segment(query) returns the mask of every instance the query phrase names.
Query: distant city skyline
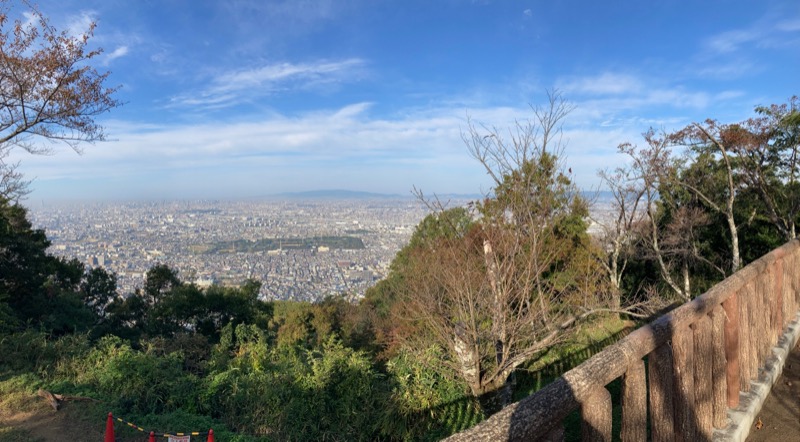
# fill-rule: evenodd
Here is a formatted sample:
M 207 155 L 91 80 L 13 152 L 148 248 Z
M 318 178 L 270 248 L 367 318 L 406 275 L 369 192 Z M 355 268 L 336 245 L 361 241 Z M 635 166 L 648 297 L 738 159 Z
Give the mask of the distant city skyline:
M 532 115 L 529 105 L 546 104 L 545 91 L 557 89 L 576 107 L 565 121 L 566 161 L 579 188 L 597 187 L 596 170 L 618 166 L 617 145 L 624 142 L 642 143 L 640 134 L 650 127 L 672 129 L 710 117 L 730 123 L 752 116 L 754 106 L 783 102 L 799 92 L 800 3 L 795 0 L 733 0 L 642 2 L 444 0 L 440 1 L 290 0 L 189 1 L 43 0 L 36 3 L 56 28 L 78 33 L 97 23 L 92 45 L 105 48 L 98 67 L 110 70 L 109 86 L 122 85 L 118 98 L 127 104 L 100 118 L 110 141 L 84 146 L 82 156 L 57 145 L 53 156 L 33 156 L 17 149 L 10 158 L 32 182 L 29 204 L 55 200 L 235 199 L 314 190 L 334 189 L 408 195 L 413 186 L 429 193 L 480 194 L 492 186 L 481 166 L 469 156 L 461 137 L 468 119 L 502 130 Z
M 328 295 L 355 297 L 362 296 L 367 288 L 386 275 L 396 252 L 407 243 L 415 227 L 428 211 L 423 204 L 400 198 L 351 200 L 290 198 L 285 200 L 125 203 L 59 204 L 30 207 L 35 227 L 45 229 L 52 244 L 51 253 L 80 261 L 90 267 L 101 266 L 117 274 L 119 294 L 129 294 L 142 287 L 148 270 L 158 264 L 169 265 L 185 281 L 204 286 L 212 284 L 239 286 L 250 278 L 262 283 L 260 294 L 266 298 L 319 301 Z

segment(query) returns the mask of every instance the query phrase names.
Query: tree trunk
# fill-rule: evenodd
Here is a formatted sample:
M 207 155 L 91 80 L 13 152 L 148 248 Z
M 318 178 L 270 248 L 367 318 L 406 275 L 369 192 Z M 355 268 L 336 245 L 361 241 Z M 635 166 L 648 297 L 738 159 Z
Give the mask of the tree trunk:
M 728 220 L 729 228 L 731 236 L 732 258 L 731 269 L 731 274 L 732 274 L 739 270 L 741 265 L 740 258 L 738 231 L 732 212 L 729 212 Z
M 469 386 L 474 396 L 479 396 L 484 393 L 481 384 L 479 356 L 473 352 L 473 347 L 464 342 L 459 336 L 454 336 L 453 349 L 458 359 L 459 369 L 463 378 Z

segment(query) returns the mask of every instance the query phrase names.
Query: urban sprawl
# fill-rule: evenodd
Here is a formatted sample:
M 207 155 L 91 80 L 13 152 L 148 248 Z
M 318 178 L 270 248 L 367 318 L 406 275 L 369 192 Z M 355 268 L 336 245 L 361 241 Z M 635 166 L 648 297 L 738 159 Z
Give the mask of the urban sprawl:
M 395 255 L 408 241 L 416 226 L 428 212 L 424 205 L 410 197 L 360 200 L 291 200 L 130 202 L 77 204 L 43 204 L 30 210 L 34 225 L 45 230 L 52 243 L 50 252 L 69 259 L 76 258 L 90 267 L 101 266 L 117 274 L 119 294 L 127 295 L 142 287 L 147 270 L 158 264 L 165 264 L 178 271 L 181 279 L 204 288 L 213 284 L 237 286 L 249 279 L 260 281 L 262 299 L 318 301 L 328 296 L 344 296 L 351 300 L 360 298 L 370 286 L 385 276 Z M 607 202 L 592 207 L 596 215 L 608 215 Z M 594 222 L 590 232 L 597 234 L 599 226 Z M 463 205 L 467 201 L 455 201 L 450 206 Z
M 262 283 L 261 294 L 264 299 L 285 299 L 317 301 L 332 294 L 356 298 L 387 273 L 389 265 L 397 252 L 409 239 L 415 227 L 427 212 L 423 205 L 409 197 L 371 200 L 296 200 L 143 202 L 40 205 L 31 209 L 34 226 L 45 229 L 52 243 L 50 252 L 68 258 L 76 258 L 91 267 L 101 266 L 118 274 L 119 293 L 128 294 L 143 286 L 146 271 L 157 264 L 165 264 L 178 271 L 181 279 L 204 287 L 212 284 L 238 285 L 250 278 Z

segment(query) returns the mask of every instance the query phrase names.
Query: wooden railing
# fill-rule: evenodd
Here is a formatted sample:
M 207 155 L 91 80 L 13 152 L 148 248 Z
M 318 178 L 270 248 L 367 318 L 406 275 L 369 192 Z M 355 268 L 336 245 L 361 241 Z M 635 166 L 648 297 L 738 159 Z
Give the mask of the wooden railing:
M 752 263 L 713 287 L 709 291 L 621 339 L 534 394 L 504 409 L 474 428 L 452 436 L 447 440 L 460 441 L 476 440 L 555 441 L 564 440 L 563 418 L 580 408 L 582 439 L 592 441 L 611 441 L 612 403 L 606 385 L 621 377 L 621 440 L 626 441 L 692 441 L 711 440 L 713 429 L 728 426 L 727 409 L 738 407 L 740 390 L 746 392 L 783 331 L 796 316 L 800 308 L 800 242 L 793 240 Z

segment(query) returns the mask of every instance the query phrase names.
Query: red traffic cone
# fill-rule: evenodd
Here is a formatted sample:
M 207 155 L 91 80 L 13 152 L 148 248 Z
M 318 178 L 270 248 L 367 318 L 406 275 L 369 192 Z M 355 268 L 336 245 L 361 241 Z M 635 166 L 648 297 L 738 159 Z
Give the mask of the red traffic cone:
M 149 435 L 149 442 L 155 442 L 155 435 L 153 431 L 151 431 Z
M 105 435 L 104 442 L 113 442 L 115 441 L 113 420 L 111 412 L 109 412 L 107 417 L 107 421 Z
M 208 435 L 207 442 L 214 442 L 214 434 L 213 429 L 210 429 Z

